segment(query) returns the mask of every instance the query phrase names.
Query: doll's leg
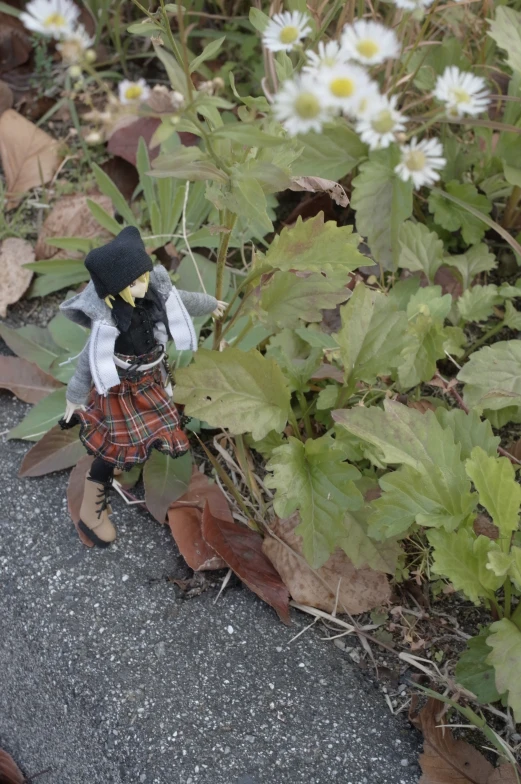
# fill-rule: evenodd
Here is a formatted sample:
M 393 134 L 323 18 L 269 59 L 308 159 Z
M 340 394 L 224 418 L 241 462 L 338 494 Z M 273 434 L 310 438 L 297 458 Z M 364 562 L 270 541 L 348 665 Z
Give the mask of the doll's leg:
M 90 472 L 85 481 L 83 501 L 80 510 L 80 520 L 78 525 L 84 534 L 97 546 L 106 547 L 116 538 L 116 530 L 109 518 L 110 506 L 108 502 L 108 494 L 112 484 L 113 466 L 100 458 L 95 458 L 92 464 Z

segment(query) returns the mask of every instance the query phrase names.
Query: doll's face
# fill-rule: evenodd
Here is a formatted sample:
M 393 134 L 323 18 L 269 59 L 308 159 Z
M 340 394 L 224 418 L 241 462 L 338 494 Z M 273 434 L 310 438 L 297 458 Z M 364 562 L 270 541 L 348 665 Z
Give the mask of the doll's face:
M 142 298 L 145 296 L 147 289 L 147 282 L 141 279 L 136 279 L 129 287 L 130 291 L 134 300 Z

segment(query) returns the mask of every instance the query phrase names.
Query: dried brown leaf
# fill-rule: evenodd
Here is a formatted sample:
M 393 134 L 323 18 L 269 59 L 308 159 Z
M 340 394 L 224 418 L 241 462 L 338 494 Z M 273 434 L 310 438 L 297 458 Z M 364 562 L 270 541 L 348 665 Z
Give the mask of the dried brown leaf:
M 291 624 L 289 609 L 289 593 L 273 565 L 263 552 L 263 541 L 261 536 L 245 526 L 214 516 L 213 511 L 207 502 L 204 508 L 202 519 L 202 532 L 205 540 L 217 552 L 240 579 L 262 599 L 273 607 L 282 621 L 288 625 Z
M 499 537 L 499 529 L 493 524 L 489 518 L 482 514 L 478 514 L 473 524 L 473 528 L 476 535 L 483 535 L 493 540 L 497 540 Z
M 35 248 L 36 259 L 41 260 L 67 258 L 83 258 L 84 254 L 62 250 L 46 244 L 46 240 L 51 237 L 77 237 L 87 239 L 111 240 L 112 236 L 106 229 L 102 228 L 93 216 L 87 204 L 87 199 L 91 200 L 98 204 L 113 217 L 114 212 L 110 198 L 97 192 L 86 195 L 78 194 L 63 197 L 56 201 L 41 228 Z
M 28 34 L 20 20 L 15 17 L 0 11 L 0 74 L 6 73 L 27 62 L 30 56 L 32 49 L 31 43 Z
M 516 777 L 514 769 L 511 764 L 503 764 L 494 770 L 487 782 L 487 784 L 517 784 L 518 780 Z
M 327 193 L 335 203 L 345 208 L 349 203 L 349 199 L 342 185 L 337 182 L 328 179 L 312 176 L 300 176 L 291 178 L 289 189 L 293 191 L 304 191 L 314 193 Z
M 35 256 L 32 246 L 27 241 L 17 238 L 7 238 L 0 244 L 0 317 L 5 318 L 7 314 L 7 306 L 16 303 L 22 296 L 27 289 L 33 276 L 33 272 L 22 265 L 35 261 Z
M 418 784 L 488 784 L 494 770 L 492 766 L 478 750 L 463 740 L 455 740 L 450 728 L 438 726 L 445 723 L 444 719 L 440 717 L 444 707 L 442 702 L 430 697 L 423 709 L 415 716 L 416 699 L 411 706 L 410 719 L 415 726 L 422 731 L 424 738 L 424 750 L 419 760 L 423 774 Z
M 24 784 L 25 779 L 21 771 L 12 758 L 8 753 L 1 749 L 0 750 L 0 784 Z
M 272 527 L 273 531 L 285 544 L 268 535 L 263 541 L 263 550 L 272 562 L 282 578 L 294 600 L 300 604 L 309 605 L 331 613 L 335 606 L 335 600 L 339 579 L 338 611 L 343 613 L 343 606 L 350 613 L 354 615 L 379 607 L 389 601 L 391 593 L 387 577 L 382 573 L 367 567 L 356 569 L 345 553 L 340 550 L 335 551 L 324 565 L 316 571 L 330 589 L 326 588 L 305 561 L 302 555 L 302 538 L 293 531 L 300 521 L 299 515 L 296 513 L 286 519 L 278 519 Z
M 0 387 L 9 390 L 20 399 L 28 403 L 35 404 L 57 389 L 63 386 L 60 382 L 44 372 L 36 365 L 20 357 L 0 356 Z
M 85 449 L 79 438 L 79 427 L 63 430 L 59 425 L 55 425 L 27 452 L 22 462 L 19 472 L 19 477 L 31 477 L 40 476 L 69 468 L 75 465 L 85 453 Z
M 507 451 L 513 456 L 519 460 L 521 460 L 521 438 L 509 444 Z
M 69 514 L 74 524 L 80 539 L 84 545 L 90 547 L 94 546 L 90 539 L 78 528 L 78 524 L 80 517 L 79 513 L 83 499 L 85 479 L 90 470 L 94 458 L 89 455 L 84 455 L 76 464 L 70 475 L 67 490 L 67 498 Z
M 6 110 L 11 108 L 14 100 L 12 91 L 8 84 L 4 81 L 0 81 L 0 115 Z
M 416 401 L 407 400 L 407 406 L 416 410 L 423 414 L 424 414 L 428 411 L 435 411 L 436 409 L 434 405 L 427 399 L 422 398 Z
M 454 268 L 442 264 L 435 273 L 434 284 L 441 286 L 443 295 L 444 294 L 450 293 L 453 300 L 459 299 L 463 292 L 463 287 L 461 281 Z M 426 279 L 426 285 L 428 285 L 428 281 Z
M 43 185 L 51 180 L 59 166 L 61 157 L 58 151 L 59 142 L 12 109 L 8 109 L 0 117 L 0 156 L 7 184 L 8 198 L 8 206 L 12 207 L 19 203 L 21 196 L 34 187 Z
M 323 363 L 316 369 L 312 376 L 312 380 L 331 379 L 336 381 L 342 384 L 344 380 L 344 376 L 343 371 L 336 367 L 332 365 L 327 363 Z
M 109 135 L 107 149 L 110 153 L 121 157 L 130 163 L 136 166 L 136 158 L 139 139 L 142 137 L 147 145 L 151 162 L 159 153 L 159 147 L 150 148 L 150 142 L 154 133 L 161 122 L 158 118 L 149 117 L 143 118 L 132 117 L 127 115 L 119 120 Z M 179 135 L 182 145 L 191 146 L 198 142 L 197 137 L 193 134 L 182 131 Z
M 226 563 L 203 538 L 201 527 L 204 503 L 208 502 L 213 513 L 226 520 L 233 521 L 226 499 L 220 488 L 194 467 L 192 476 L 187 492 L 171 505 L 168 511 L 168 521 L 173 536 L 180 551 L 188 565 L 195 571 L 211 570 L 224 568 Z

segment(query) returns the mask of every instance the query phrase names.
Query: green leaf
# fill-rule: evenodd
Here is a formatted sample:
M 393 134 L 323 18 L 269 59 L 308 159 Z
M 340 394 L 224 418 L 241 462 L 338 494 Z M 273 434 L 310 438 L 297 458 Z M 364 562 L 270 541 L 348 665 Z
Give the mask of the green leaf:
M 368 524 L 367 519 L 370 507 L 367 503 L 363 508 L 357 511 L 345 513 L 343 523 L 346 535 L 339 539 L 338 546 L 342 548 L 357 569 L 369 567 L 377 571 L 386 572 L 394 576 L 396 569 L 397 561 L 402 549 L 396 542 L 388 541 L 384 543 L 371 539 L 368 533 Z
M 460 409 L 453 409 L 449 410 L 439 407 L 434 415 L 444 429 L 450 428 L 454 435 L 454 442 L 461 445 L 461 460 L 465 461 L 469 458 L 474 447 L 480 447 L 487 455 L 496 456 L 500 441 L 499 437 L 494 436 L 490 422 L 486 420 L 481 420 L 477 412 L 472 410 L 468 415 Z
M 174 56 L 161 45 L 154 44 L 154 50 L 156 55 L 164 66 L 173 89 L 179 91 L 186 99 L 188 96 L 188 91 L 186 77 L 184 71 L 177 62 Z
M 258 180 L 253 177 L 239 176 L 233 178 L 232 185 L 232 195 L 234 212 L 248 221 L 253 236 L 263 237 L 267 233 L 273 231 L 273 224 L 267 212 L 267 201 L 263 190 Z
M 229 181 L 227 175 L 216 167 L 200 149 L 192 146 L 179 148 L 175 152 L 159 155 L 152 163 L 153 170 L 147 173 L 153 177 L 174 177 L 185 180 L 195 181 L 208 179 L 223 182 Z
M 302 145 L 302 153 L 292 166 L 292 172 L 294 176 L 316 176 L 338 181 L 352 171 L 366 155 L 366 147 L 360 140 L 357 134 L 348 127 L 346 123 L 332 126 L 326 126 L 320 133 L 310 132 L 298 140 L 298 144 Z
M 119 190 L 112 179 L 95 163 L 92 163 L 92 170 L 98 186 L 102 193 L 111 199 L 114 207 L 117 211 L 127 222 L 130 225 L 136 226 L 136 219 L 125 198 Z
M 276 136 L 267 133 L 251 123 L 238 122 L 234 123 L 228 123 L 213 132 L 212 138 L 218 139 L 223 138 L 251 147 L 270 147 L 288 143 L 287 138 L 283 136 Z
M 260 453 L 265 460 L 269 459 L 272 456 L 274 449 L 286 443 L 286 441 L 281 434 L 276 431 L 272 431 L 260 440 L 255 440 L 248 435 L 244 438 L 247 445 Z
M 442 241 L 435 232 L 430 232 L 425 225 L 407 221 L 401 225 L 398 233 L 399 249 L 399 255 L 398 266 L 413 271 L 420 271 L 424 272 L 429 282 L 433 283 L 436 272 L 443 262 L 444 249 Z
M 488 33 L 495 41 L 500 48 L 506 50 L 508 57 L 508 63 L 512 70 L 521 73 L 521 13 L 511 8 L 503 6 L 496 6 L 495 20 L 489 20 L 490 29 Z
M 88 198 L 87 198 L 86 202 L 92 214 L 98 223 L 105 229 L 114 235 L 118 234 L 121 230 L 121 225 L 98 203 Z
M 346 508 L 355 510 L 361 507 L 363 499 L 354 482 L 360 475 L 356 468 L 344 462 L 344 451 L 331 437 L 326 435 L 314 440 L 309 438 L 305 444 L 291 436 L 286 444 L 275 449 L 272 457 L 266 467 L 274 475 L 265 479 L 266 485 L 276 490 L 274 501 L 275 512 L 283 519 L 299 509 L 301 521 L 295 530 L 303 539 L 303 553 L 313 568 L 319 568 L 326 561 L 344 532 L 342 523 Z
M 357 249 L 359 237 L 353 234 L 351 226 L 339 227 L 335 221 L 324 222 L 324 213 L 320 212 L 315 217 L 305 221 L 299 216 L 295 225 L 290 228 L 286 226 L 279 235 L 275 237 L 263 261 L 274 268 L 288 271 L 293 270 L 312 272 L 319 272 L 344 282 L 348 273 L 369 262 Z
M 192 365 L 177 372 L 177 384 L 175 390 L 175 401 L 185 404 L 186 414 L 204 420 L 211 426 L 227 428 L 234 434 L 251 432 L 254 439 L 260 440 L 272 430 L 282 431 L 286 425 L 290 408 L 290 394 L 281 371 L 273 360 L 264 358 L 256 349 L 246 352 L 233 348 L 229 348 L 222 352 L 199 349 Z
M 521 312 L 517 310 L 514 306 L 511 301 L 507 301 L 505 307 L 505 312 L 503 321 L 503 325 L 513 330 L 521 330 Z
M 268 24 L 270 20 L 268 16 L 258 9 L 254 7 L 250 7 L 249 12 L 249 20 L 253 27 L 257 30 L 262 33 Z
M 468 289 L 471 285 L 474 278 L 482 272 L 488 272 L 497 267 L 497 262 L 494 256 L 485 244 L 479 244 L 470 248 L 463 254 L 455 256 L 448 256 L 444 258 L 444 264 L 456 267 L 460 273 L 462 278 L 463 288 Z
M 467 648 L 461 656 L 456 666 L 455 671 L 457 682 L 475 695 L 480 704 L 495 703 L 501 698 L 496 688 L 494 668 L 486 660 L 492 650 L 487 643 L 489 633 L 488 629 L 479 635 L 468 640 Z
M 65 395 L 66 391 L 66 386 L 56 390 L 35 405 L 21 422 L 9 432 L 8 439 L 21 439 L 33 441 L 37 441 L 63 417 L 65 411 L 66 403 Z
M 398 239 L 400 227 L 412 214 L 412 201 L 413 187 L 411 182 L 404 182 L 394 173 L 394 168 L 399 162 L 399 150 L 394 147 L 372 154 L 369 160 L 361 164 L 358 175 L 352 182 L 353 187 L 351 205 L 356 212 L 356 223 L 357 231 L 366 238 L 373 257 L 386 269 L 394 269 L 398 266 L 400 249 Z
M 468 599 L 479 605 L 480 598 L 493 598 L 494 592 L 502 585 L 502 580 L 498 578 L 487 568 L 489 550 L 497 549 L 497 544 L 485 536 L 477 536 L 467 528 L 463 527 L 456 531 L 450 532 L 439 530 L 429 531 L 427 535 L 430 543 L 434 547 L 432 570 L 435 574 L 443 575 L 450 580 L 457 591 L 462 591 Z
M 44 243 L 60 249 L 74 251 L 85 255 L 98 244 L 92 239 L 87 239 L 80 237 L 52 237 L 46 239 Z M 38 266 L 42 265 L 44 268 L 53 269 L 47 265 L 65 263 L 73 263 L 80 264 L 84 263 L 74 259 L 53 259 L 48 261 L 39 261 L 34 263 Z
M 149 511 L 159 523 L 164 523 L 168 508 L 172 502 L 178 499 L 187 491 L 192 473 L 192 466 L 193 460 L 190 452 L 174 459 L 156 450 L 152 450 L 151 454 L 144 467 L 143 474 L 143 479 L 145 491 L 145 502 Z
M 49 372 L 51 365 L 54 361 L 61 353 L 61 349 L 55 342 L 47 329 L 31 325 L 16 329 L 10 328 L 4 324 L 0 324 L 0 336 L 14 353 L 20 357 L 36 364 L 44 371 Z
M 448 231 L 453 232 L 461 229 L 463 239 L 469 246 L 481 242 L 486 230 L 486 224 L 474 214 L 468 211 L 465 207 L 453 202 L 449 202 L 444 198 L 442 193 L 432 192 L 428 199 L 429 211 L 434 214 L 434 221 Z M 490 214 L 493 205 L 486 196 L 478 193 L 477 188 L 471 183 L 460 183 L 456 181 L 446 183 L 446 190 L 449 195 L 453 196 L 464 204 L 486 215 Z
M 276 74 L 280 83 L 292 78 L 294 69 L 293 63 L 290 57 L 286 53 L 285 51 L 279 51 L 275 53 L 274 62 Z
M 497 285 L 489 284 L 484 286 L 477 285 L 464 291 L 464 292 L 457 302 L 460 317 L 466 321 L 478 322 L 487 320 L 494 313 L 494 307 L 502 302 L 502 298 L 499 296 Z
M 26 295 L 28 299 L 45 296 L 50 293 L 64 289 L 69 289 L 82 282 L 88 281 L 90 276 L 82 263 L 80 267 L 70 272 L 65 272 L 58 274 L 44 274 L 33 279 L 30 289 Z
M 196 72 L 201 64 L 215 56 L 219 51 L 222 45 L 225 40 L 226 36 L 223 36 L 213 41 L 206 45 L 200 55 L 199 55 L 190 62 L 189 69 L 190 73 Z
M 516 723 L 521 721 L 521 678 L 517 677 L 521 669 L 521 632 L 514 623 L 505 618 L 492 624 L 490 628 L 491 633 L 487 639 L 487 644 L 493 649 L 487 658 L 487 663 L 493 665 L 495 672 L 495 679 L 497 691 L 501 694 L 508 692 L 508 705 L 512 709 Z
M 420 280 L 419 276 L 413 276 L 396 282 L 388 293 L 389 302 L 393 304 L 397 309 L 406 311 L 411 297 L 419 291 L 420 285 Z
M 438 360 L 445 357 L 445 344 L 447 337 L 444 331 L 434 320 L 431 316 L 420 313 L 407 326 L 407 342 L 401 353 L 401 360 L 398 364 L 398 376 L 401 387 L 408 389 L 422 382 L 429 381 L 435 375 Z
M 262 286 L 256 300 L 249 298 L 249 306 L 253 309 L 261 323 L 280 328 L 289 328 L 302 326 L 302 321 L 309 322 L 320 322 L 323 316 L 322 309 L 331 309 L 348 298 L 350 293 L 346 288 L 340 290 L 337 282 L 318 274 L 312 274 L 304 278 L 297 277 L 293 272 L 285 272 L 277 271 L 270 279 L 266 285 Z
M 129 34 L 140 36 L 147 37 L 160 35 L 162 31 L 160 25 L 154 23 L 147 18 L 144 18 L 139 22 L 129 25 L 126 29 Z
M 518 528 L 519 518 L 519 509 L 521 502 L 521 486 L 516 482 L 514 467 L 508 458 L 487 455 L 481 447 L 477 446 L 472 451 L 470 459 L 465 462 L 466 470 L 474 485 L 479 495 L 479 502 L 486 509 L 508 545 L 511 533 Z
M 503 159 L 503 167 L 505 178 L 509 184 L 521 188 L 521 169 L 513 167 L 507 164 L 508 163 Z
M 342 328 L 335 338 L 339 346 L 345 373 L 345 379 L 352 391 L 358 379 L 372 384 L 378 376 L 389 374 L 400 362 L 400 352 L 403 345 L 403 338 L 407 324 L 407 317 L 403 312 L 397 311 L 384 294 L 370 289 L 363 284 L 359 284 L 355 289 L 348 303 L 341 308 Z
M 493 345 L 482 348 L 471 355 L 469 361 L 458 374 L 457 379 L 465 384 L 464 393 L 464 398 L 466 405 L 479 411 L 484 409 L 497 410 L 513 406 L 521 406 L 521 340 L 499 341 Z
M 503 577 L 508 576 L 512 581 L 517 589 L 521 591 L 521 548 L 513 546 L 509 553 L 497 551 L 493 551 L 489 553 L 488 563 L 488 567 L 496 576 Z
M 4 2 L 0 2 L 0 12 L 10 15 L 17 18 L 20 16 L 21 12 L 19 9 L 15 8 Z
M 197 253 L 193 253 L 193 259 L 187 255 L 183 258 L 178 267 L 176 273 L 178 277 L 176 281 L 176 288 L 192 292 L 215 294 L 217 268 L 215 262 Z M 225 297 L 230 288 L 231 276 L 229 269 L 225 269 L 223 279 L 222 296 Z M 204 286 L 204 290 L 201 285 L 200 278 L 202 279 Z M 197 265 L 196 271 L 193 260 L 194 258 Z
M 327 349 L 334 349 L 338 347 L 338 345 L 332 335 L 310 327 L 302 328 L 303 327 L 295 329 L 295 332 L 299 337 L 313 347 Z
M 270 340 L 267 352 L 267 356 L 274 359 L 283 372 L 291 391 L 305 392 L 309 389 L 308 382 L 321 363 L 322 351 L 316 348 L 311 349 L 308 345 L 304 344 L 289 330 L 285 329 Z
M 89 333 L 88 330 L 75 323 L 70 321 L 62 312 L 58 312 L 48 324 L 48 329 L 50 334 L 57 346 L 66 351 L 71 355 L 76 355 L 83 350 Z

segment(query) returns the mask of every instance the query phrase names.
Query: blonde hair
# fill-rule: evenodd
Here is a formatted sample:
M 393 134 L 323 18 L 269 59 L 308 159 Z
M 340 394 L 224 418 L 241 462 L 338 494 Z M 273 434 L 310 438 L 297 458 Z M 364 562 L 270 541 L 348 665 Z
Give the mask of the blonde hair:
M 135 301 L 132 295 L 130 290 L 130 286 L 128 286 L 118 293 L 122 299 L 133 307 L 135 307 Z M 150 276 L 150 272 L 148 270 L 136 279 L 136 280 L 144 282 L 148 290 Z M 114 295 L 109 295 L 104 299 L 109 308 L 112 309 L 113 307 L 111 301 L 115 299 Z

